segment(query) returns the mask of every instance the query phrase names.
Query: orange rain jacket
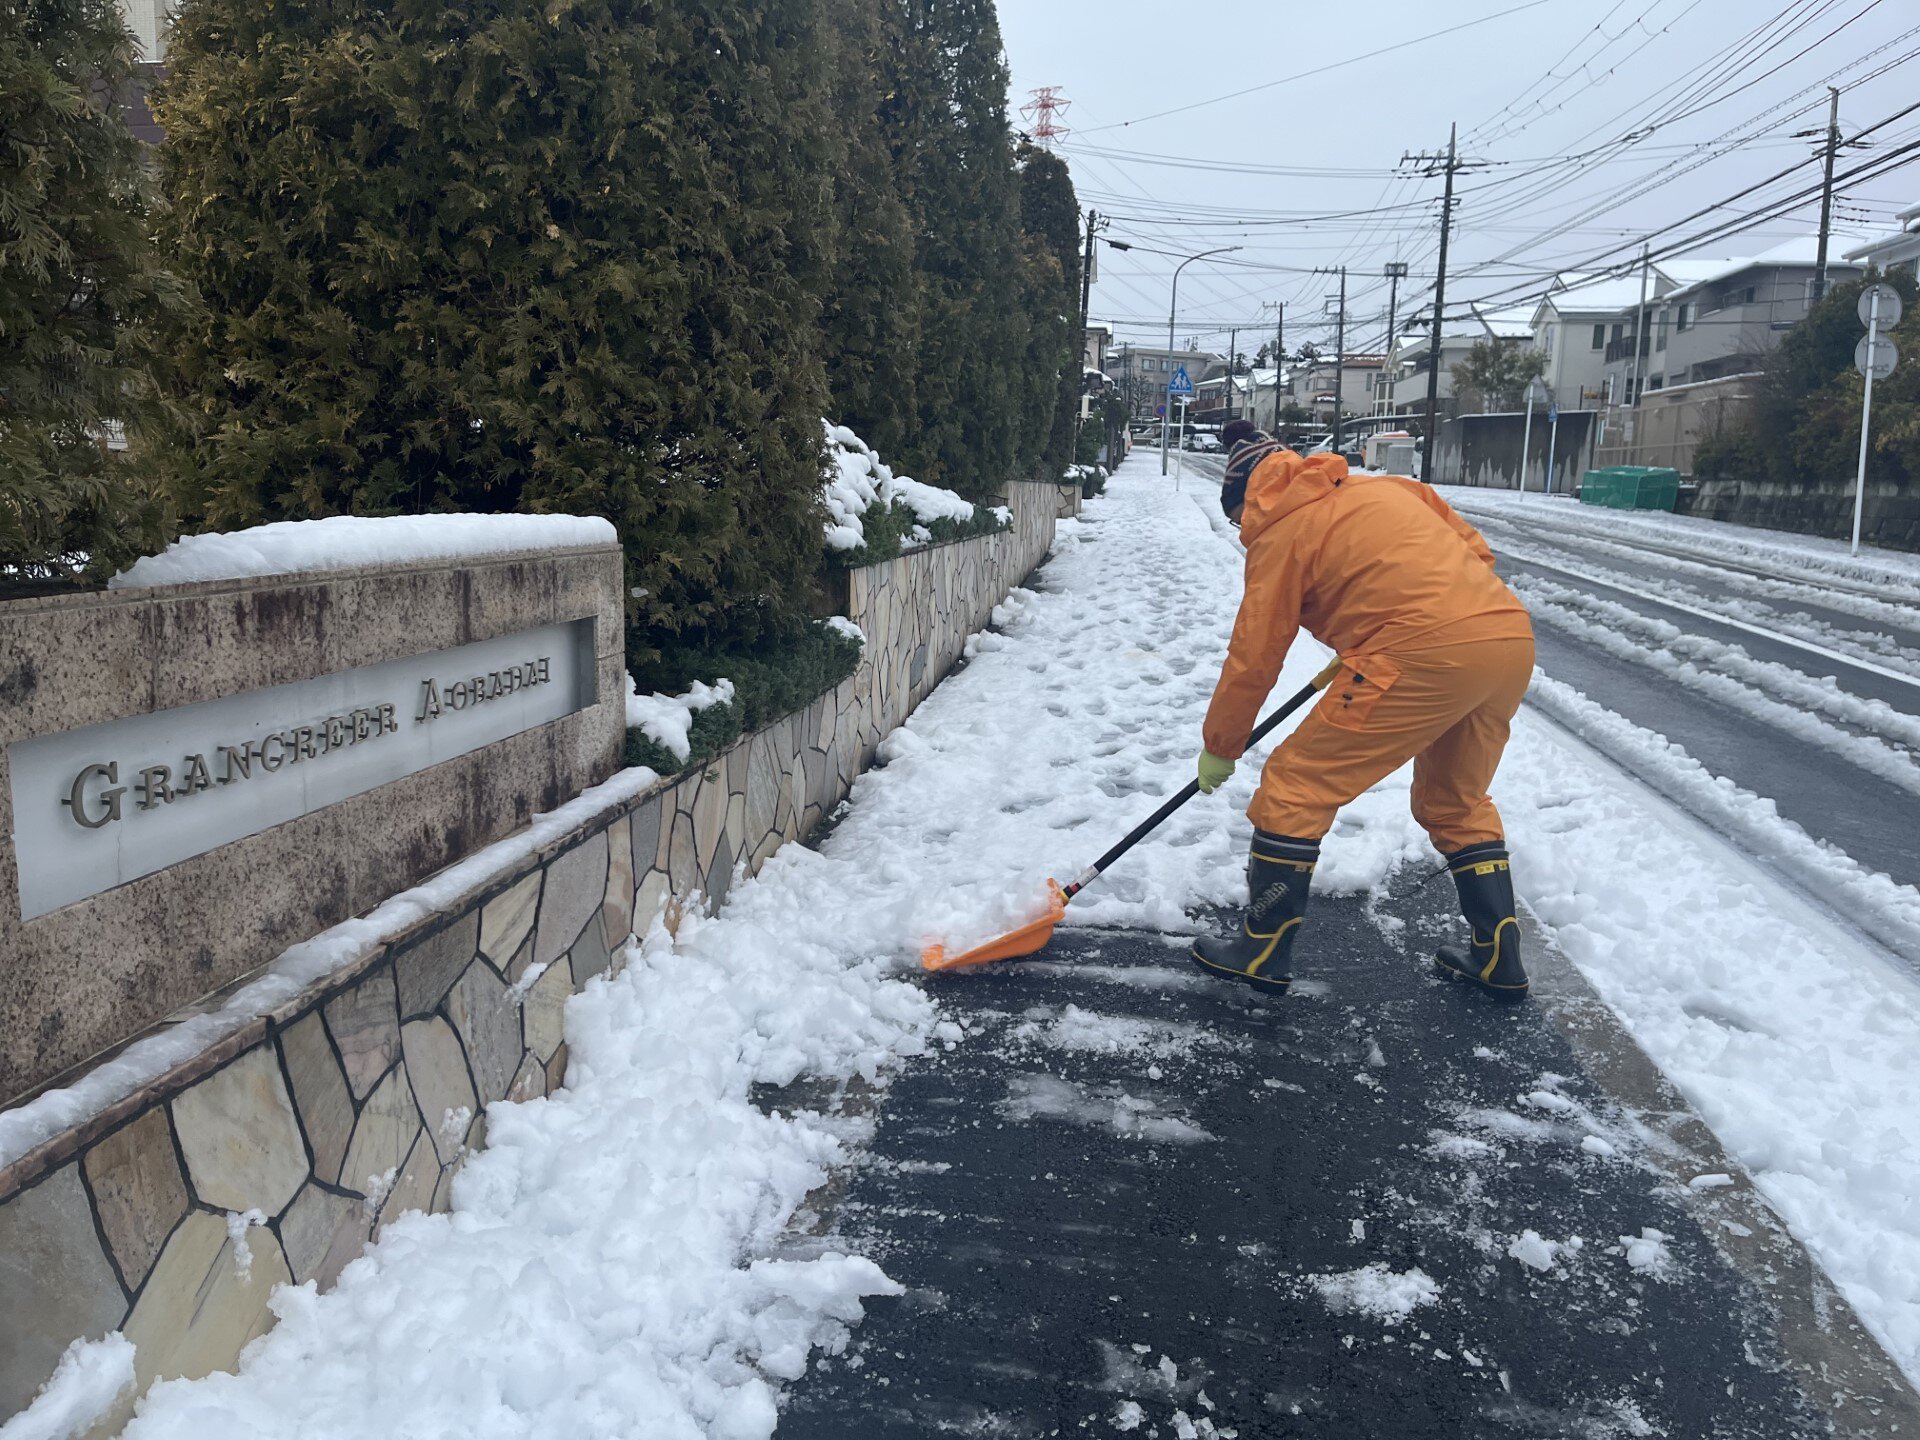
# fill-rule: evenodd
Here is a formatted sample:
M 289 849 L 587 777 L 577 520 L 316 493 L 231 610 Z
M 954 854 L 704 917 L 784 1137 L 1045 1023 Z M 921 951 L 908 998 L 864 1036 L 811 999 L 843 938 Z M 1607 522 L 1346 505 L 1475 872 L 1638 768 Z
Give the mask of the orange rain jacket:
M 1242 756 L 1260 706 L 1271 690 L 1290 646 L 1301 626 L 1359 670 L 1363 659 L 1493 638 L 1533 638 L 1525 606 L 1493 571 L 1494 558 L 1483 537 L 1427 485 L 1402 477 L 1351 474 L 1343 458 L 1281 451 L 1261 462 L 1249 480 L 1241 526 L 1246 551 L 1244 596 L 1203 731 L 1206 750 L 1226 760 Z

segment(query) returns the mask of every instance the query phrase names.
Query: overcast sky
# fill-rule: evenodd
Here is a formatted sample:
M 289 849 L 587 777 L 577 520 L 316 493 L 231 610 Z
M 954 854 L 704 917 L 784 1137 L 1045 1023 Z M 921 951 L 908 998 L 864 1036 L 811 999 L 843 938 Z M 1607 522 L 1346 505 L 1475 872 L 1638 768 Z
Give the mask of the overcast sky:
M 1920 0 L 1372 0 L 1351 4 L 1234 0 L 1192 6 L 1131 0 L 998 0 L 1016 107 L 1038 86 L 1055 85 L 1073 102 L 1063 118 L 1074 133 L 1056 148 L 1071 164 L 1081 204 L 1114 216 L 1110 236 L 1182 255 L 1238 243 L 1240 253 L 1189 265 L 1180 279 L 1179 335 L 1224 350 L 1227 326 L 1239 322 L 1248 354 L 1273 330 L 1273 302 L 1286 302 L 1288 346 L 1328 339 L 1335 277 L 1309 273 L 1315 266 L 1349 266 L 1349 350 L 1376 349 L 1386 330 L 1386 261 L 1406 261 L 1399 314 L 1431 300 L 1441 179 L 1405 175 L 1402 153 L 1445 151 L 1449 122 L 1459 122 L 1462 155 L 1486 166 L 1461 176 L 1446 300 L 1500 307 L 1534 298 L 1555 269 L 1598 269 L 1637 257 L 1641 235 L 1673 225 L 1654 245 L 1684 240 L 1819 183 L 1817 163 L 1684 224 L 1675 224 L 1809 155 L 1814 142 L 1791 133 L 1826 126 L 1826 85 L 1839 84 L 1844 137 L 1920 102 Z M 1113 321 L 1122 340 L 1164 344 L 1172 256 L 1103 250 L 1091 311 Z M 1862 236 L 1891 228 L 1893 211 L 1920 200 L 1920 149 L 1905 167 L 1846 187 L 1834 228 Z M 1752 254 L 1817 228 L 1818 201 L 1693 250 L 1712 257 Z M 1841 173 L 1920 140 L 1920 107 L 1841 158 Z

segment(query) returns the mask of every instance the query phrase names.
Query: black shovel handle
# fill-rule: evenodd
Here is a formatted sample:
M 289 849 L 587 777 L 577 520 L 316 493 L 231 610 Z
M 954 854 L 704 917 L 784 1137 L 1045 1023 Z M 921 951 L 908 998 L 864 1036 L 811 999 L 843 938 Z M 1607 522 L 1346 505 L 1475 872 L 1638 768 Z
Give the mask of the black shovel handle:
M 1065 901 L 1071 899 L 1199 792 L 1197 777 L 1179 790 L 1062 891 Z M 1249 738 L 1249 746 L 1262 739 L 1331 682 L 1342 666 L 1337 656 L 1318 674 L 1275 711 L 1255 727 Z

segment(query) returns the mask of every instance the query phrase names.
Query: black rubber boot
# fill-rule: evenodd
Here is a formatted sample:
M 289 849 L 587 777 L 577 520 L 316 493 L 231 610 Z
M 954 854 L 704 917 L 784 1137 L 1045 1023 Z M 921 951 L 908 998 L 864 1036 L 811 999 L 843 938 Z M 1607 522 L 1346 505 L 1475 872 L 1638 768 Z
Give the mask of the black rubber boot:
M 1249 903 L 1237 932 L 1229 936 L 1200 938 L 1192 946 L 1191 959 L 1206 972 L 1225 978 L 1243 980 L 1265 994 L 1284 994 L 1291 980 L 1290 959 L 1292 945 L 1308 904 L 1310 879 L 1318 859 L 1319 843 L 1256 830 L 1248 864 Z
M 1466 847 L 1446 857 L 1470 931 L 1470 948 L 1464 952 L 1457 946 L 1441 946 L 1436 957 L 1436 970 L 1447 978 L 1469 982 L 1501 998 L 1511 1000 L 1525 999 L 1530 983 L 1520 954 L 1520 937 L 1508 853 L 1503 840 Z

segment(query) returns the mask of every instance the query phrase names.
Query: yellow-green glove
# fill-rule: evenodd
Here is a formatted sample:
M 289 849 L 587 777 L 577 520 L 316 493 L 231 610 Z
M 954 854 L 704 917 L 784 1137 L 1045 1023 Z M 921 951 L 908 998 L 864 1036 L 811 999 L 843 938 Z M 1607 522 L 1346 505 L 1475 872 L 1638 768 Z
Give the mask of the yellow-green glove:
M 1203 749 L 1198 760 L 1198 786 L 1201 793 L 1210 794 L 1219 788 L 1233 773 L 1237 763 L 1233 760 L 1220 758 Z

